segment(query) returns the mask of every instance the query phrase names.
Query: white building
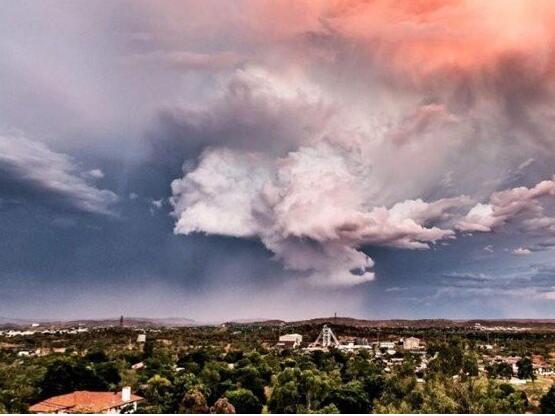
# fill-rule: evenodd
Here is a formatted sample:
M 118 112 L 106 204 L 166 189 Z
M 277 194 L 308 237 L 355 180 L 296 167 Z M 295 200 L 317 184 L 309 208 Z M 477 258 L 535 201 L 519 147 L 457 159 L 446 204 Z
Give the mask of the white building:
M 136 363 L 131 366 L 131 368 L 135 370 L 139 370 L 145 367 L 145 366 L 144 362 L 138 362 L 140 363 Z
M 138 334 L 137 339 L 137 343 L 145 343 L 146 341 L 146 334 Z
M 371 345 L 365 344 L 359 344 L 354 341 L 350 341 L 345 344 L 339 345 L 337 348 L 340 350 L 348 352 L 353 352 L 362 350 L 366 350 L 371 351 L 372 349 Z
M 303 338 L 302 335 L 293 333 L 294 334 L 285 334 L 280 336 L 279 339 L 279 343 L 289 344 L 293 347 L 295 348 L 300 346 Z
M 551 376 L 555 374 L 552 367 L 548 366 L 550 365 L 533 365 L 533 370 L 536 375 L 541 376 Z
M 395 348 L 395 343 L 391 341 L 383 341 L 379 343 L 379 348 L 381 349 L 385 349 L 390 350 Z
M 408 337 L 410 338 L 405 338 L 403 341 L 403 349 L 406 350 L 414 350 L 418 349 L 420 345 L 420 341 L 418 338 L 414 337 Z

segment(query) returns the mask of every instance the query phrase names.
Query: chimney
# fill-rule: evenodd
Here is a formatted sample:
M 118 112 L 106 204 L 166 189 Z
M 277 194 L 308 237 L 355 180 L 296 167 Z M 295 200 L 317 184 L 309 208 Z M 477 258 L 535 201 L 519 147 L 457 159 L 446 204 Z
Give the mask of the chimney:
M 122 388 L 121 395 L 122 401 L 127 402 L 131 400 L 131 387 L 127 386 Z

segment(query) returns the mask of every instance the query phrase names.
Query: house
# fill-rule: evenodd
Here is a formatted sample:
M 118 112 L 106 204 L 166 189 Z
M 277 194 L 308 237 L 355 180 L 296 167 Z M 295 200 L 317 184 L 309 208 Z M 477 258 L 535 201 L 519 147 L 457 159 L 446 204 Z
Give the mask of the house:
M 553 376 L 555 373 L 552 367 L 549 366 L 544 364 L 545 365 L 534 365 L 533 368 L 534 373 L 538 376 Z
M 137 410 L 137 403 L 143 400 L 142 397 L 132 394 L 130 387 L 124 387 L 120 393 L 108 392 L 76 391 L 71 393 L 55 396 L 32 405 L 28 410 L 33 413 L 110 413 L 115 414 L 120 413 L 125 410 L 127 412 L 133 412 Z
M 409 351 L 418 349 L 420 346 L 420 341 L 418 338 L 412 337 L 408 337 L 403 340 L 403 349 Z

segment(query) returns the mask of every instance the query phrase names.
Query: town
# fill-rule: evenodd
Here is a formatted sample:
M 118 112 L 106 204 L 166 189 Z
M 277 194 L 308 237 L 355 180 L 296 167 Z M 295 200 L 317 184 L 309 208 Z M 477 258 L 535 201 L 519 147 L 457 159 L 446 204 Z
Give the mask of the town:
M 0 328 L 0 411 L 15 413 L 27 412 L 44 413 L 179 413 L 293 413 L 298 412 L 356 413 L 415 412 L 438 413 L 512 413 L 552 411 L 555 407 L 554 371 L 555 357 L 555 330 L 519 323 L 494 324 L 466 323 L 451 325 L 440 323 L 376 325 L 335 318 L 290 323 L 280 322 L 223 323 L 218 325 L 177 327 L 132 322 L 122 317 L 118 322 L 63 326 L 38 323 Z

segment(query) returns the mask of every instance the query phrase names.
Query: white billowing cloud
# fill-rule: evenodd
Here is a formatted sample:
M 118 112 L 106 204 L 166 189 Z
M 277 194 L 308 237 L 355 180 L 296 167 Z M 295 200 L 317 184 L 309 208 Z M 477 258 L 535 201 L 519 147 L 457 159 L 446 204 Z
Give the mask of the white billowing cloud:
M 373 260 L 360 250 L 364 245 L 412 249 L 426 249 L 440 240 L 455 238 L 457 231 L 491 231 L 518 214 L 542 212 L 538 198 L 552 194 L 553 181 L 545 181 L 530 189 L 523 187 L 492 193 L 508 170 L 492 156 L 491 147 L 500 152 L 508 152 L 501 136 L 494 136 L 487 141 L 477 141 L 470 151 L 466 149 L 471 121 L 460 121 L 440 106 L 422 106 L 412 115 L 390 119 L 365 110 L 356 104 L 344 107 L 337 97 L 299 75 L 285 80 L 256 66 L 236 71 L 219 97 L 208 103 L 206 108 L 184 110 L 181 122 L 188 132 L 200 132 L 211 140 L 195 164 L 187 163 L 183 177 L 172 182 L 172 202 L 177 220 L 174 231 L 179 234 L 202 233 L 259 239 L 286 268 L 308 276 L 308 281 L 323 284 L 356 284 L 374 279 Z M 495 179 L 476 187 L 476 178 L 481 173 Z M 522 155 L 507 153 L 506 159 L 522 164 Z M 449 186 L 444 186 L 441 178 L 449 177 Z M 473 191 L 470 196 L 461 195 L 463 189 Z M 485 197 L 487 203 L 475 203 Z M 423 195 L 438 195 L 424 199 Z
M 2 178 L 0 181 L 6 181 L 2 191 L 16 198 L 20 197 L 30 199 L 37 197 L 39 203 L 61 204 L 81 211 L 105 214 L 112 214 L 112 204 L 116 202 L 117 197 L 112 191 L 99 189 L 83 180 L 83 176 L 94 176 L 92 172 L 101 173 L 100 169 L 87 172 L 83 172 L 68 155 L 51 150 L 44 144 L 16 135 L 0 135 L 0 170 Z
M 518 247 L 512 251 L 512 254 L 518 256 L 524 256 L 532 254 L 531 250 L 527 248 Z
M 174 210 L 178 217 L 174 232 L 181 234 L 188 234 L 192 232 L 202 232 L 229 236 L 252 237 L 257 234 L 257 226 L 252 207 L 269 173 L 264 167 L 264 163 L 258 155 L 237 153 L 225 148 L 218 148 L 205 151 L 196 169 L 186 174 L 182 180 L 173 180 L 172 187 Z
M 545 180 L 530 188 L 524 187 L 520 187 L 493 193 L 490 198 L 488 204 L 479 203 L 474 206 L 463 219 L 460 220 L 456 227 L 462 231 L 470 231 L 489 232 L 518 216 L 526 216 L 530 217 L 525 224 L 529 227 L 539 227 L 541 224 L 546 225 L 551 221 L 543 216 L 543 208 L 539 199 L 550 196 L 555 196 L 555 176 L 550 180 Z
M 281 260 L 287 269 L 310 273 L 309 282 L 334 285 L 362 283 L 373 279 L 373 260 L 357 249 L 365 244 L 423 250 L 436 241 L 455 236 L 453 231 L 428 224 L 449 219 L 451 210 L 468 204 L 467 197 L 448 198 L 429 203 L 420 200 L 406 200 L 390 207 L 380 206 L 369 208 L 364 187 L 364 165 L 359 166 L 348 158 L 350 154 L 341 152 L 328 143 L 324 142 L 314 147 L 304 147 L 281 158 L 272 159 L 260 153 L 246 153 L 224 148 L 209 149 L 204 152 L 197 167 L 172 183 L 174 211 L 178 218 L 175 228 L 175 233 L 186 234 L 197 232 L 242 237 L 257 237 Z
M 457 225 L 457 228 L 463 231 L 476 231 L 487 232 L 491 231 L 496 219 L 493 216 L 493 207 L 489 204 L 477 203 Z
M 84 175 L 81 176 L 95 179 L 101 179 L 105 176 L 102 170 L 100 169 L 93 169 L 89 171 L 82 174 Z

